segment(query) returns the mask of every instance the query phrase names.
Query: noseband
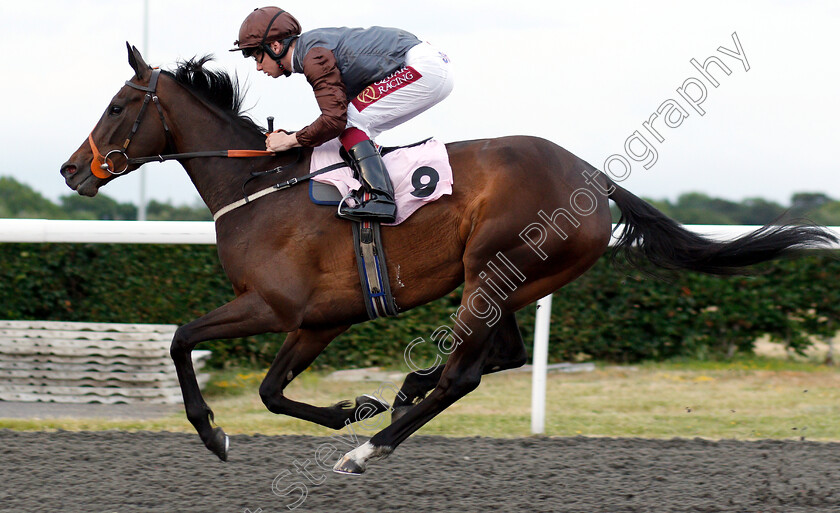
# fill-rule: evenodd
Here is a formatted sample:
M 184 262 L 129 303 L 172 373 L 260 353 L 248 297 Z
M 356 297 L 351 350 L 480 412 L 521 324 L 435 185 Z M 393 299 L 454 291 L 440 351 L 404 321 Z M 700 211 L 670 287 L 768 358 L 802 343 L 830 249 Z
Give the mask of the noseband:
M 91 133 L 89 134 L 88 141 L 94 154 L 94 158 L 91 164 L 91 172 L 98 178 L 105 179 L 112 175 L 120 175 L 126 172 L 130 164 L 141 163 L 140 159 L 132 159 L 128 157 L 126 152 L 141 123 L 142 117 L 150 101 L 155 104 L 166 135 L 168 147 L 174 147 L 170 130 L 164 116 L 156 91 L 157 84 L 161 69 L 154 68 L 152 71 L 148 86 L 139 85 L 127 80 L 124 85 L 146 92 L 142 106 L 134 122 L 130 133 L 124 142 L 121 148 L 111 150 L 103 156 L 96 146 Z M 121 170 L 116 170 L 111 156 L 115 154 L 121 156 L 124 163 Z

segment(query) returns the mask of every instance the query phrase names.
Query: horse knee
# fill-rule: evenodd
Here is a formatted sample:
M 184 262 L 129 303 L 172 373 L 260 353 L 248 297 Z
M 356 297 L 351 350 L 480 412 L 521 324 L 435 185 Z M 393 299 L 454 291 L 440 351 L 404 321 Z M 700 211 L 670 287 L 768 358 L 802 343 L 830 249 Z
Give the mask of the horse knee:
M 187 333 L 183 327 L 178 327 L 174 335 L 170 347 L 170 355 L 174 360 L 193 349 L 189 343 Z
M 263 381 L 259 389 L 259 394 L 263 403 L 270 412 L 276 414 L 280 414 L 284 412 L 280 406 L 281 402 L 277 398 L 278 392 L 282 395 L 282 391 L 278 391 L 277 388 L 274 384 Z

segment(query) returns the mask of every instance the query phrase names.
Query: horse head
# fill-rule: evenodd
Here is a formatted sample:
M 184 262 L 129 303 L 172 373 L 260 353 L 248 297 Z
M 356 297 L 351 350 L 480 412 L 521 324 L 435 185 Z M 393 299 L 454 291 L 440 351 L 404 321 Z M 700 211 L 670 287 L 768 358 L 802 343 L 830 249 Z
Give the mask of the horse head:
M 73 154 L 61 167 L 60 172 L 69 187 L 84 196 L 95 196 L 99 188 L 120 175 L 130 173 L 140 165 L 131 161 L 130 155 L 141 156 L 162 154 L 168 145 L 168 131 L 162 109 L 155 93 L 159 71 L 151 68 L 144 60 L 137 48 L 126 43 L 129 62 L 135 73 L 116 94 L 87 138 Z

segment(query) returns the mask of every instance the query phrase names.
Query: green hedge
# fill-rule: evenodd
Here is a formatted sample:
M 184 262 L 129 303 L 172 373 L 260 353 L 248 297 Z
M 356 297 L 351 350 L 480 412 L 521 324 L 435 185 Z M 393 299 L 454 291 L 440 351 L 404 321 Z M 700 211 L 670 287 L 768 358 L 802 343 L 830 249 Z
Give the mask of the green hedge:
M 749 277 L 719 278 L 689 273 L 669 275 L 666 280 L 652 279 L 641 271 L 615 268 L 604 258 L 585 275 L 555 294 L 552 312 L 550 356 L 555 361 L 589 358 L 625 362 L 683 356 L 708 358 L 731 355 L 736 351 L 750 351 L 756 338 L 766 333 L 798 350 L 808 346 L 807 335 L 829 335 L 839 330 L 840 291 L 833 277 L 840 275 L 840 260 L 828 253 L 812 252 L 806 258 L 767 264 Z M 13 319 L 183 324 L 232 299 L 234 295 L 220 267 L 214 246 L 85 244 L 1 244 L 0 253 L 0 318 Z M 411 353 L 416 363 L 430 363 L 438 353 L 429 336 L 458 308 L 460 290 L 430 304 L 401 315 L 399 319 L 380 320 L 356 326 L 336 340 L 315 363 L 320 367 L 346 367 L 402 364 L 405 347 L 419 336 L 427 340 Z M 239 364 L 268 365 L 282 342 L 284 335 L 267 335 L 229 341 L 208 341 L 199 347 L 213 350 L 212 364 L 219 366 Z M 520 324 L 529 346 L 533 335 L 534 305 L 518 313 Z

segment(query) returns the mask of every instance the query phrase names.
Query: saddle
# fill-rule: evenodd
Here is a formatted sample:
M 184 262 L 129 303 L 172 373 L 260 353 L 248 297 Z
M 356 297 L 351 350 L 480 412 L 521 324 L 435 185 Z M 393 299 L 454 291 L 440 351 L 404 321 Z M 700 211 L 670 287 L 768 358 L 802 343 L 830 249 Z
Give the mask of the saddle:
M 422 206 L 452 193 L 452 173 L 445 147 L 442 143 L 433 139 L 427 139 L 410 145 L 380 148 L 380 153 L 391 177 L 397 208 L 397 217 L 394 222 L 385 226 L 399 225 Z M 381 239 L 381 223 L 370 221 L 351 221 L 357 265 L 367 312 L 369 319 L 398 316 L 398 309 L 391 292 L 386 264 L 385 249 Z M 314 149 L 311 160 L 311 171 L 316 172 L 333 167 L 330 171 L 317 175 L 310 180 L 309 191 L 311 201 L 317 205 L 337 207 L 350 191 L 358 189 L 361 185 L 356 178 L 347 157 L 342 157 L 340 144 L 336 138 Z

